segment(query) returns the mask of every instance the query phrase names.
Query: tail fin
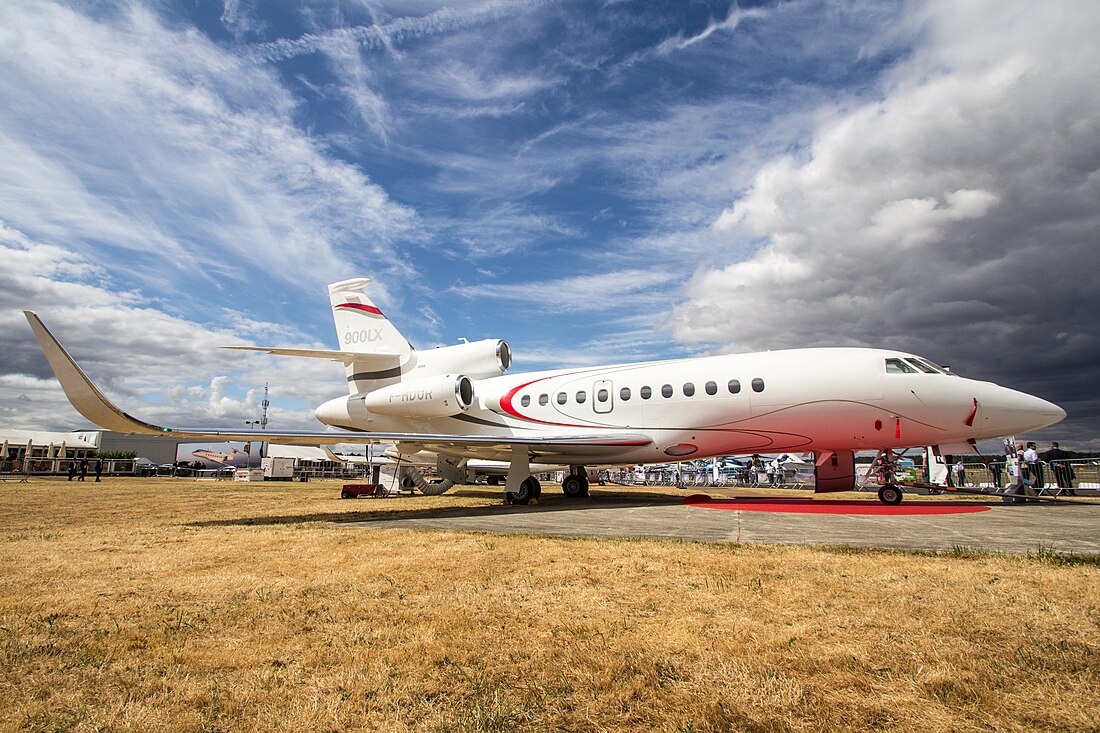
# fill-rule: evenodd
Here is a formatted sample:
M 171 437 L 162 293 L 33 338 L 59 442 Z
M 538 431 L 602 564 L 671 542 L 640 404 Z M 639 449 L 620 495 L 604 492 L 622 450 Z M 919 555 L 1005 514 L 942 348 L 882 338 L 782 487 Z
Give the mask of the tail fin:
M 346 366 L 350 394 L 370 391 L 399 380 L 404 367 L 408 366 L 414 351 L 412 346 L 364 292 L 370 282 L 370 278 L 354 278 L 329 285 L 329 292 L 340 349 L 345 352 L 361 353 L 369 357 L 370 369 L 364 369 L 365 363 L 352 362 Z M 380 357 L 393 357 L 388 368 L 378 368 Z

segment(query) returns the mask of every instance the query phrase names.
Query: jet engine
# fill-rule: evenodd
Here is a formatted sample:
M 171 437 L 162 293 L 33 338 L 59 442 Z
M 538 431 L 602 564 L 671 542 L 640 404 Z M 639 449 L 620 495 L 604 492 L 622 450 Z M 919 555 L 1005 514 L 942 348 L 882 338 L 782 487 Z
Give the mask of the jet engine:
M 466 374 L 475 379 L 501 376 L 511 366 L 511 348 L 505 340 L 482 340 L 415 352 L 416 366 L 408 376 L 415 378 L 422 374 Z
M 404 381 L 369 392 L 363 399 L 363 404 L 371 413 L 401 417 L 447 417 L 456 415 L 469 409 L 474 400 L 474 389 L 472 380 L 464 375 L 447 374 L 440 376 Z

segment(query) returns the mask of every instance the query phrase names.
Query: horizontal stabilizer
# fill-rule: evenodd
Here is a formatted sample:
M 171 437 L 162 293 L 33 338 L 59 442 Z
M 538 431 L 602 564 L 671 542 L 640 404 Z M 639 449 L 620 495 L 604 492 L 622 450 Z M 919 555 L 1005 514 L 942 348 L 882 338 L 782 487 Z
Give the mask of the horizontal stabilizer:
M 347 364 L 354 363 L 362 365 L 384 367 L 392 366 L 395 360 L 402 355 L 394 353 L 371 353 L 274 347 L 232 346 L 222 346 L 223 349 L 251 351 L 257 351 L 273 355 L 325 359 Z

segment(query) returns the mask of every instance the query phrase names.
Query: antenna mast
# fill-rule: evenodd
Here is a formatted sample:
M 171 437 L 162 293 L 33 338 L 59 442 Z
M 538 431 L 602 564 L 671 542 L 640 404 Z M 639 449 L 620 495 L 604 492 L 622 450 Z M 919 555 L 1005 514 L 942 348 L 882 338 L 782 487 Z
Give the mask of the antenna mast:
M 270 403 L 268 397 L 269 385 L 265 381 L 264 398 L 261 404 L 262 406 L 262 411 L 260 424 L 262 430 L 265 429 L 268 423 L 268 409 Z

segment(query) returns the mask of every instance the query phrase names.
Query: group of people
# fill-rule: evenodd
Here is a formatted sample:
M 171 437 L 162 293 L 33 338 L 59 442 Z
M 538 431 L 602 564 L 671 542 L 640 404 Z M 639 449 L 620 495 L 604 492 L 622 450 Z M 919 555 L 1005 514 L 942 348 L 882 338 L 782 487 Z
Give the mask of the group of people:
M 1025 487 L 1029 490 L 1047 487 L 1047 478 L 1044 464 L 1048 466 L 1055 482 L 1061 492 L 1067 495 L 1074 495 L 1073 482 L 1076 476 L 1069 462 L 1069 454 L 1060 448 L 1058 442 L 1052 442 L 1049 450 L 1042 454 L 1037 451 L 1036 442 L 1013 442 L 1005 440 L 1005 464 L 993 460 L 987 464 L 995 487 L 1000 488 L 1004 486 L 1002 467 L 1007 468 L 1010 486 Z M 967 485 L 965 466 L 961 457 L 957 457 L 956 461 L 949 468 L 947 479 L 949 486 L 962 487 Z
M 1055 481 L 1061 492 L 1071 496 L 1076 495 L 1072 483 L 1076 476 L 1068 460 L 1070 455 L 1059 447 L 1058 442 L 1052 442 L 1050 449 L 1040 456 L 1035 442 L 1018 442 L 1013 445 L 1006 440 L 1006 458 L 1009 474 L 1015 479 L 1013 484 L 1025 486 L 1029 489 L 1045 488 L 1047 484 L 1043 462 L 1048 464 Z
M 72 481 L 75 477 L 79 481 L 85 481 L 89 470 L 89 461 L 86 457 L 79 461 L 79 475 L 78 472 L 78 465 L 76 461 L 70 461 L 68 469 L 68 476 L 67 480 Z M 103 468 L 103 458 L 97 458 L 94 464 L 94 470 L 95 482 L 100 482 Z

